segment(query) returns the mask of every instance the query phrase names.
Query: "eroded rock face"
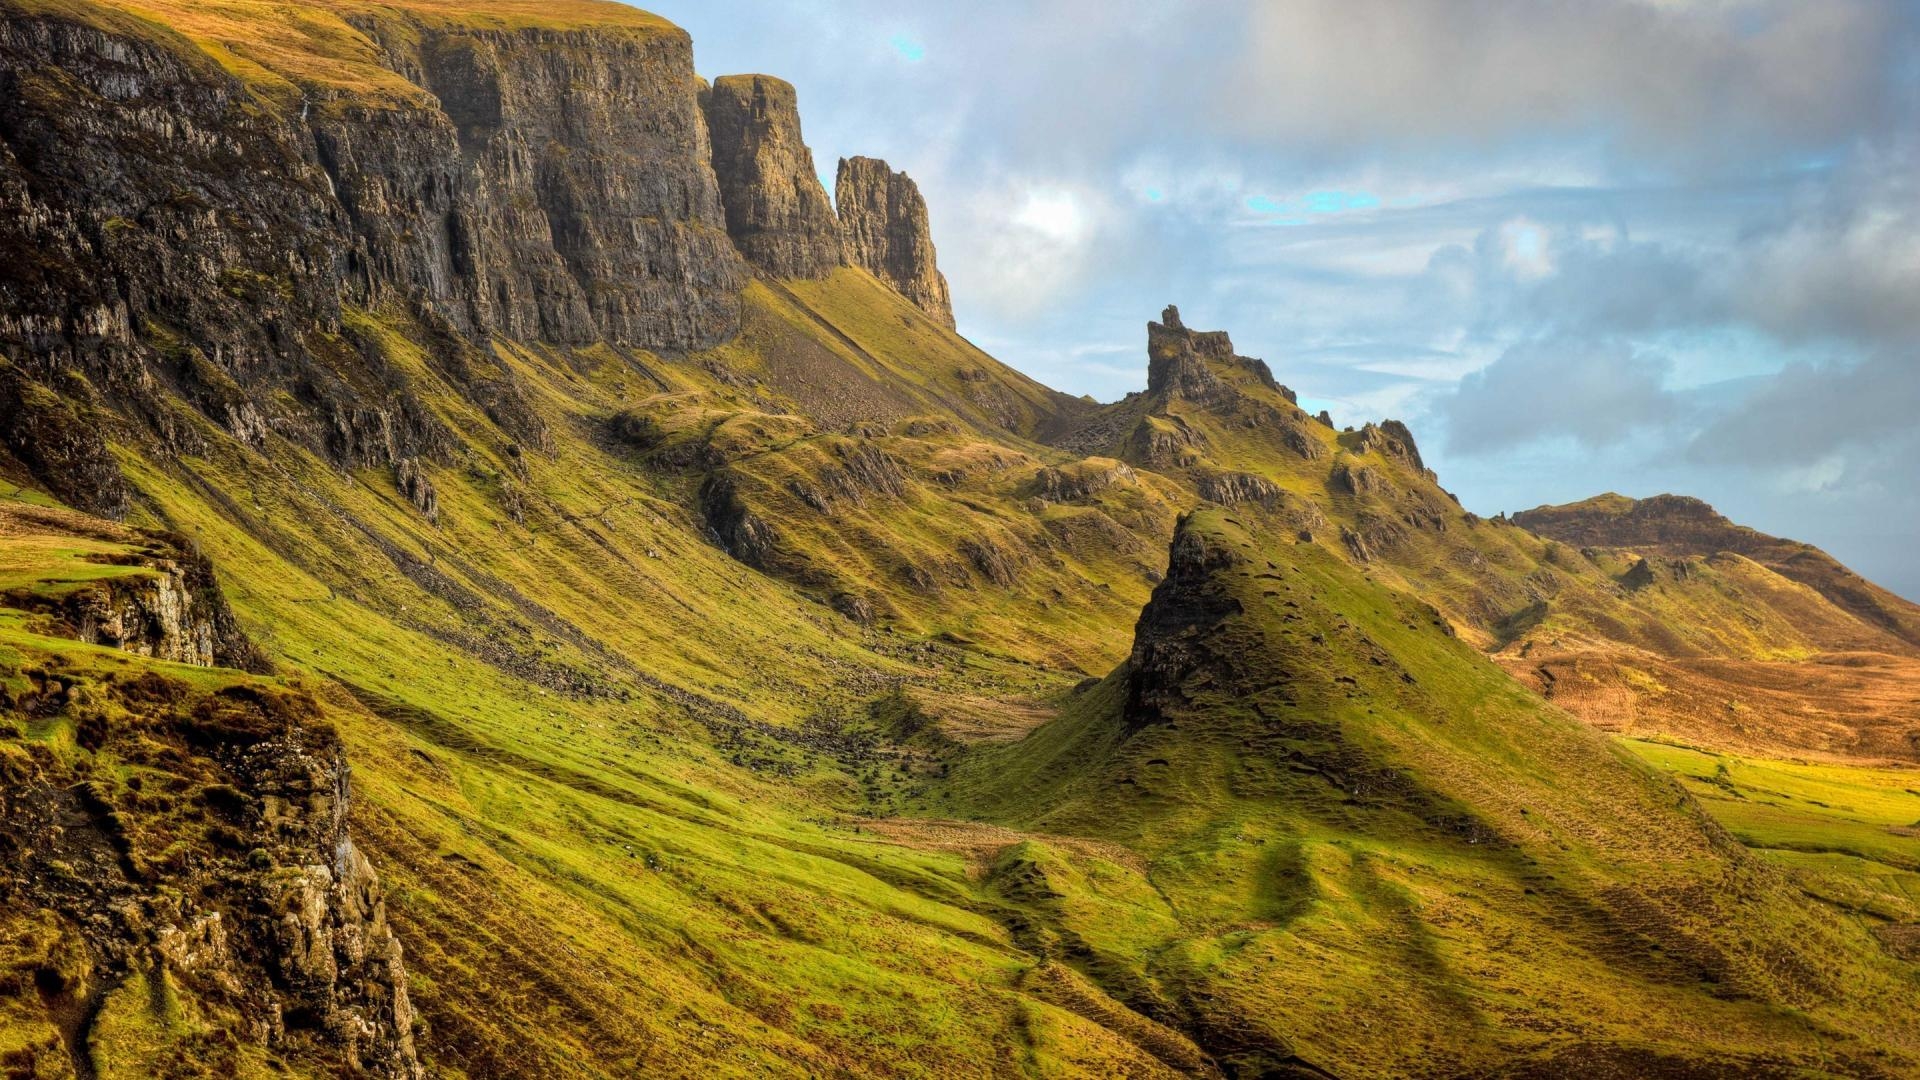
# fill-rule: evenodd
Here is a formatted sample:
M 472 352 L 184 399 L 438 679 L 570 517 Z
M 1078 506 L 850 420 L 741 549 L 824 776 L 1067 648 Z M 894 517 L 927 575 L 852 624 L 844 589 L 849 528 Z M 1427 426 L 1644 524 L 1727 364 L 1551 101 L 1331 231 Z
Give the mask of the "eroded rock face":
M 1239 564 L 1242 558 L 1217 538 L 1189 527 L 1190 519 L 1182 517 L 1172 542 L 1166 576 L 1155 588 L 1136 625 L 1133 649 L 1127 662 L 1127 697 L 1125 715 L 1129 731 L 1164 722 L 1186 699 L 1184 685 L 1195 672 L 1224 662 L 1212 639 L 1229 619 L 1243 611 L 1241 604 L 1221 579 L 1222 572 Z
M 737 332 L 742 279 L 737 257 L 722 232 L 724 221 L 686 34 L 676 31 L 419 26 L 360 19 L 395 70 L 435 96 L 440 108 L 315 110 L 310 121 L 321 159 L 350 218 L 368 291 L 423 295 L 457 327 L 519 338 L 582 344 L 600 339 L 649 348 L 692 349 L 719 343 Z
M 1402 421 L 1388 419 L 1376 424 L 1369 423 L 1362 428 L 1357 441 L 1357 449 L 1363 453 L 1377 450 L 1386 456 L 1403 461 L 1417 471 L 1425 473 L 1426 469 L 1411 432 Z
M 892 171 L 882 160 L 864 157 L 841 158 L 837 171 L 835 198 L 847 263 L 868 270 L 948 328 L 955 326 L 946 279 L 937 269 L 926 205 L 915 183 L 904 173 Z
M 17 367 L 0 358 L 0 461 L 11 456 L 28 476 L 43 478 L 52 494 L 78 509 L 116 519 L 124 516 L 129 506 L 129 491 L 102 433 L 103 423 L 85 414 L 69 397 L 84 399 L 88 389 L 69 376 L 68 395 L 64 396 L 28 377 Z
M 1196 491 L 1204 500 L 1230 506 L 1245 503 L 1254 503 L 1271 508 L 1283 500 L 1283 493 L 1279 487 L 1264 477 L 1242 472 L 1221 472 L 1204 475 L 1196 479 Z
M 242 443 L 259 448 L 277 434 L 351 467 L 444 455 L 447 437 L 352 307 L 401 323 L 478 407 L 512 428 L 516 386 L 468 376 L 466 362 L 491 334 L 571 344 L 602 340 L 671 352 L 713 346 L 737 333 L 746 269 L 727 234 L 686 34 L 666 28 L 475 28 L 388 11 L 354 18 L 385 63 L 413 86 L 373 95 L 310 87 L 307 100 L 262 98 L 181 37 L 94 25 L 52 9 L 0 21 L 0 341 L 21 379 L 138 419 L 158 449 L 196 453 L 204 436 L 170 410 L 178 396 Z M 126 501 L 88 444 L 62 444 L 14 424 L 5 446 L 45 484 L 104 514 L 124 513 Z M 70 394 L 60 381 L 73 376 L 87 386 Z
M 12 747 L 0 787 L 0 901 L 14 910 L 38 911 L 60 946 L 32 974 L 50 1016 L 66 1037 L 25 1051 L 27 1075 L 93 1075 L 90 1025 L 109 999 L 158 980 L 209 1008 L 224 1030 L 218 1038 L 186 1033 L 180 1051 L 230 1055 L 234 1039 L 269 1046 L 289 1056 L 329 1063 L 342 1074 L 406 1080 L 422 1077 L 402 949 L 387 921 L 383 888 L 348 832 L 349 773 L 342 749 L 310 697 L 267 687 L 240 684 L 209 693 L 150 671 L 78 696 L 60 678 L 44 677 L 25 695 L 6 694 L 0 714 L 74 715 L 91 745 L 138 769 L 148 784 L 131 789 L 87 774 L 86 760 L 64 760 L 31 745 Z
M 811 153 L 803 141 L 794 87 L 782 80 L 764 75 L 720 76 L 702 97 L 729 235 L 749 263 L 777 277 L 821 278 L 843 263 L 843 248 L 835 210 L 817 176 Z
M 1148 394 L 1176 394 L 1201 403 L 1216 403 L 1232 393 L 1210 365 L 1224 365 L 1249 371 L 1270 389 L 1283 393 L 1264 361 L 1235 354 L 1229 335 L 1224 331 L 1194 331 L 1185 327 L 1175 306 L 1170 305 L 1163 311 L 1161 321 L 1148 323 Z
M 270 665 L 237 623 L 218 585 L 212 565 L 185 537 L 156 532 L 136 535 L 148 544 L 143 553 L 115 559 L 115 563 L 137 569 L 130 573 L 107 576 L 63 592 L 45 595 L 26 589 L 0 594 L 0 604 L 45 618 L 43 631 L 158 659 L 199 666 L 222 666 L 257 672 L 267 672 Z M 37 511 L 29 508 L 14 511 L 16 515 L 31 516 Z

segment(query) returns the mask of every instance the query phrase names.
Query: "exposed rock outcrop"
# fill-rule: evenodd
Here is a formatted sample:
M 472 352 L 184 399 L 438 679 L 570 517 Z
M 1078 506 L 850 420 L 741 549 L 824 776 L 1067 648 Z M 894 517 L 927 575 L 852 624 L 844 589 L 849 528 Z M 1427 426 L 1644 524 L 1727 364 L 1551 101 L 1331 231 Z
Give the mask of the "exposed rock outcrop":
M 349 769 L 336 736 L 320 721 L 315 701 L 303 695 L 241 684 L 209 693 L 152 672 L 94 688 L 84 704 L 60 679 L 40 678 L 25 696 L 6 695 L 5 709 L 38 716 L 73 715 L 91 746 L 132 767 L 149 782 L 132 788 L 90 776 L 85 762 L 62 759 L 31 742 L 11 749 L 0 787 L 0 903 L 15 911 L 40 910 L 66 943 L 33 977 L 66 1045 L 26 1050 L 25 1075 L 94 1075 L 89 1027 L 107 1000 L 137 978 L 195 998 L 238 1020 L 224 1035 L 331 1062 L 347 1073 L 402 1080 L 424 1076 L 413 1041 L 413 1016 L 401 946 L 387 923 L 383 887 L 348 833 Z M 115 1047 L 117 1059 L 132 1062 L 147 1048 Z M 175 818 L 170 807 L 192 808 Z
M 710 347 L 737 333 L 745 268 L 727 235 L 686 34 L 655 22 L 568 29 L 474 25 L 380 8 L 353 19 L 375 48 L 360 62 L 368 91 L 302 81 L 307 99 L 260 93 L 184 38 L 129 19 L 89 21 L 60 7 L 0 19 L 0 79 L 9 103 L 0 117 L 0 350 L 28 380 L 80 401 L 57 381 L 77 372 L 105 405 L 142 422 L 159 448 L 193 453 L 203 436 L 170 409 L 178 396 L 248 446 L 280 434 L 345 465 L 386 464 L 405 456 L 432 456 L 442 438 L 404 368 L 386 359 L 381 334 L 347 308 L 412 322 L 438 342 L 430 357 L 487 413 L 511 421 L 514 387 L 467 376 L 460 358 L 488 334 L 578 344 L 600 339 L 663 351 Z M 5 444 L 47 487 L 74 492 L 75 502 L 111 515 L 125 508 L 100 454 L 36 437 L 16 421 Z
M 1242 503 L 1254 503 L 1271 508 L 1281 501 L 1283 494 L 1279 487 L 1266 478 L 1243 472 L 1220 472 L 1201 476 L 1196 482 L 1196 490 L 1202 499 L 1230 506 Z
M 840 158 L 834 194 L 847 263 L 866 269 L 949 329 L 955 326 L 947 282 L 937 268 L 926 205 L 916 185 L 904 172 L 895 172 L 882 160 L 864 157 Z
M 1226 388 L 1210 366 L 1209 362 L 1252 372 L 1268 389 L 1284 393 L 1263 361 L 1235 354 L 1229 335 L 1224 331 L 1193 331 L 1184 326 L 1176 306 L 1170 305 L 1163 310 L 1161 321 L 1148 323 L 1148 347 L 1149 355 L 1148 394 L 1176 394 L 1199 402 L 1211 402 L 1221 397 Z
M 1377 451 L 1388 457 L 1403 461 L 1418 472 L 1425 473 L 1426 469 L 1410 430 L 1401 421 L 1388 419 L 1376 424 L 1370 423 L 1364 426 L 1357 436 L 1355 448 L 1362 453 Z
M 1125 715 L 1129 731 L 1167 721 L 1170 711 L 1186 701 L 1184 687 L 1189 677 L 1202 669 L 1231 662 L 1213 646 L 1212 638 L 1227 620 L 1243 611 L 1242 605 L 1220 578 L 1220 572 L 1238 564 L 1242 558 L 1217 538 L 1190 527 L 1191 517 L 1183 517 L 1176 529 L 1165 577 L 1155 588 L 1136 625 L 1133 647 L 1126 666 L 1127 692 Z
M 428 521 L 437 523 L 439 510 L 437 489 L 417 458 L 403 457 L 395 463 L 396 484 L 401 492 L 408 500 Z
M 1115 485 L 1135 482 L 1138 476 L 1130 466 L 1112 459 L 1093 458 L 1059 467 L 1043 467 L 1035 474 L 1034 491 L 1038 497 L 1049 502 L 1069 503 L 1086 501 Z
M 433 95 L 414 108 L 396 111 L 356 105 L 312 113 L 313 138 L 352 226 L 368 291 L 423 295 L 457 326 L 519 338 L 581 343 L 602 339 L 649 348 L 696 348 L 724 341 L 738 330 L 741 275 L 736 253 L 727 241 L 687 34 L 667 27 L 489 28 L 364 18 L 358 24 L 381 47 L 389 66 Z
M 212 564 L 183 536 L 160 532 L 140 532 L 100 522 L 98 537 L 143 545 L 139 551 L 91 560 L 127 569 L 74 585 L 41 589 L 29 586 L 0 593 L 0 604 L 44 618 L 43 632 L 178 663 L 266 672 L 270 666 L 236 621 L 217 582 Z M 10 536 L 17 530 L 59 535 L 86 518 L 67 511 L 13 504 L 0 513 L 0 536 Z
M 777 538 L 772 526 L 753 513 L 741 497 L 736 479 L 725 470 L 709 475 L 699 490 L 699 508 L 708 530 L 719 545 L 739 561 L 762 570 L 769 569 L 777 547 Z
M 1380 490 L 1383 485 L 1378 475 L 1372 468 L 1347 462 L 1342 462 L 1335 465 L 1329 476 L 1329 486 L 1334 492 L 1355 495 L 1367 494 Z
M 37 480 L 63 501 L 88 512 L 117 520 L 126 513 L 130 501 L 126 484 L 108 448 L 98 419 L 84 414 L 72 401 L 26 376 L 19 368 L 0 358 L 0 462 L 9 456 L 19 464 L 24 479 Z M 84 400 L 88 390 L 81 379 L 63 372 L 70 384 L 68 396 Z
M 842 239 L 834 209 L 816 174 L 812 155 L 803 140 L 794 87 L 782 80 L 764 75 L 720 76 L 702 97 L 729 235 L 750 264 L 778 277 L 823 277 L 844 262 Z

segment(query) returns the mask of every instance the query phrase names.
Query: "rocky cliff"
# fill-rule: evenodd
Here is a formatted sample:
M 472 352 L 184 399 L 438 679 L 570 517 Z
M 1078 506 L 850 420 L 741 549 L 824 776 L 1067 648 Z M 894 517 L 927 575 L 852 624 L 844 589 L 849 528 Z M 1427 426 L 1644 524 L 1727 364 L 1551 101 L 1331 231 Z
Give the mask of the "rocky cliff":
M 1268 389 L 1281 390 L 1264 361 L 1236 355 L 1226 331 L 1195 331 L 1184 327 L 1177 306 L 1169 305 L 1163 311 L 1161 321 L 1148 323 L 1148 394 L 1177 395 L 1204 403 L 1216 399 L 1224 392 L 1222 383 L 1208 363 L 1232 365 L 1254 373 Z
M 0 504 L 0 533 L 12 553 L 58 553 L 13 566 L 0 608 L 30 632 L 0 654 L 0 981 L 26 995 L 0 995 L 0 1067 L 20 1076 L 228 1075 L 242 1043 L 396 1080 L 419 1076 L 402 948 L 387 924 L 382 886 L 349 832 L 349 768 L 321 701 L 306 693 L 226 670 L 181 679 L 160 662 L 261 668 L 265 663 L 232 617 L 207 561 L 177 537 L 141 532 L 64 509 Z M 167 1003 L 158 1014 L 192 1018 L 130 1036 L 126 1018 L 147 1016 L 153 1002 Z M 61 637 L 125 651 L 59 649 Z
M 344 464 L 385 463 L 440 452 L 441 433 L 353 309 L 376 310 L 446 332 L 432 359 L 466 369 L 475 344 L 490 335 L 579 344 L 600 340 L 659 350 L 700 349 L 736 333 L 744 268 L 727 235 L 686 34 L 655 20 L 580 27 L 473 25 L 392 7 L 355 14 L 308 57 L 272 53 L 288 70 L 226 69 L 181 37 L 101 6 L 43 7 L 0 2 L 0 84 L 9 103 L 0 121 L 0 353 L 16 367 L 0 390 L 12 399 L 106 404 L 143 421 L 144 435 L 168 449 L 194 451 L 202 435 L 169 402 L 182 399 L 248 446 L 282 435 Z M 96 445 L 52 446 L 32 423 L 0 424 L 9 454 L 92 510 L 123 513 L 126 501 Z M 522 414 L 512 382 L 467 375 L 458 382 L 490 416 Z
M 795 90 L 785 81 L 762 74 L 719 77 L 702 98 L 712 143 L 714 171 L 719 183 L 729 234 L 749 263 L 777 277 L 820 278 L 843 263 L 843 249 L 835 210 L 817 176 L 811 153 L 802 139 Z
M 1240 602 L 1222 580 L 1221 572 L 1240 563 L 1243 559 L 1217 537 L 1191 527 L 1191 518 L 1183 517 L 1175 531 L 1165 578 L 1155 588 L 1136 625 L 1133 647 L 1125 669 L 1127 697 L 1123 716 L 1128 730 L 1166 722 L 1172 713 L 1187 701 L 1188 681 L 1198 674 L 1211 669 L 1218 678 L 1231 678 L 1233 651 L 1220 648 L 1217 638 L 1227 620 L 1243 611 Z
M 926 204 L 913 180 L 904 173 L 892 171 L 884 161 L 865 157 L 841 158 L 838 167 L 835 196 L 847 261 L 870 272 L 951 329 L 954 325 L 947 282 L 937 268 Z
M 7 781 L 0 794 L 0 907 L 20 917 L 33 912 L 34 935 L 23 939 L 17 921 L 6 926 L 13 966 L 4 977 L 37 989 L 45 1013 L 23 1010 L 5 1021 L 28 1044 L 7 1054 L 8 1075 L 93 1077 L 102 1052 L 137 1070 L 116 1075 L 184 1075 L 234 1059 L 236 1041 L 273 1048 L 284 1055 L 340 1063 L 357 1074 L 407 1080 L 423 1075 L 413 1044 L 413 1017 L 401 947 L 388 925 L 380 881 L 348 833 L 349 768 L 312 699 L 237 684 L 210 694 L 156 673 L 105 684 L 71 673 L 36 677 L 26 692 L 5 691 L 5 711 L 50 720 L 77 719 L 86 756 L 73 757 L 31 742 L 0 746 Z M 103 1048 L 94 1029 L 128 995 L 142 1011 L 153 994 L 190 1001 L 199 1025 L 160 1034 L 150 1045 L 119 1038 Z M 119 762 L 131 780 L 93 765 Z

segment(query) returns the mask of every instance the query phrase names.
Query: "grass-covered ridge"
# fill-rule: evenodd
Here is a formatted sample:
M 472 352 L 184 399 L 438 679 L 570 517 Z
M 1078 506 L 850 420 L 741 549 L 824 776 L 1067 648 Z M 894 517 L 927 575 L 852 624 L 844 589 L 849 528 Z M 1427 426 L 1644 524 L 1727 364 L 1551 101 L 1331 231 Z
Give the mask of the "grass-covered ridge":
M 449 0 L 319 0 L 293 5 L 254 0 L 7 0 L 6 6 L 25 14 L 66 17 L 170 47 L 194 63 L 216 65 L 277 107 L 297 108 L 310 97 L 345 97 L 360 103 L 421 103 L 430 99 L 426 92 L 390 68 L 366 30 L 375 26 L 404 40 L 424 29 L 471 31 L 590 31 L 646 37 L 685 33 L 666 20 L 631 5 L 610 0 L 493 0 L 480 4 Z

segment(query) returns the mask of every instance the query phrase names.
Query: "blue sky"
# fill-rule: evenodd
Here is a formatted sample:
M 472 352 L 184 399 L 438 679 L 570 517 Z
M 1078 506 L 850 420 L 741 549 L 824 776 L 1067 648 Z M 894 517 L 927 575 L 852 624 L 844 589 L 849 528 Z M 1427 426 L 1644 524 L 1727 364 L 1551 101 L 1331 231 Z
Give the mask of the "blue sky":
M 1230 330 L 1237 346 L 1343 424 L 1392 415 L 1409 421 L 1445 485 L 1483 514 L 1612 491 L 1695 493 L 1748 525 L 1820 544 L 1878 581 L 1920 596 L 1920 3 L 1860 0 L 985 0 L 964 5 L 828 0 L 660 0 L 646 5 L 689 29 L 702 75 L 765 71 L 797 85 L 806 137 L 828 179 L 838 155 L 882 156 L 920 181 L 963 334 L 1052 386 L 1109 400 L 1145 384 L 1144 322 L 1175 302 L 1190 325 Z

